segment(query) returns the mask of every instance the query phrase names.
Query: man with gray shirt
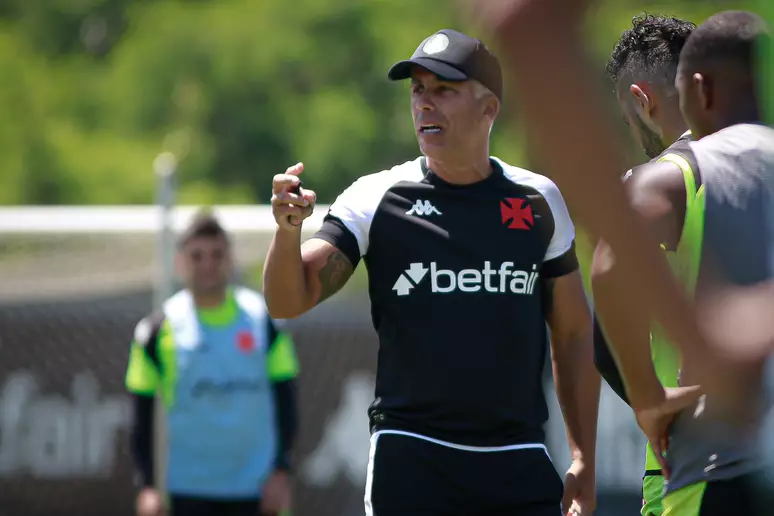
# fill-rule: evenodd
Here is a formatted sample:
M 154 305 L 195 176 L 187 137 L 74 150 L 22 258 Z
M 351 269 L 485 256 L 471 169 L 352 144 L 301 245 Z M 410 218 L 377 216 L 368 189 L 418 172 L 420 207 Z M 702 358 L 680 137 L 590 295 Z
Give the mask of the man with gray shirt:
M 720 281 L 735 290 L 762 285 L 774 279 L 774 129 L 762 124 L 763 116 L 756 94 L 755 52 L 760 40 L 769 36 L 765 22 L 751 12 L 729 11 L 710 17 L 691 37 L 683 50 L 676 83 L 684 115 L 699 140 L 691 145 L 706 187 L 703 254 L 697 297 L 719 296 Z M 755 481 L 761 466 L 759 444 L 761 424 L 766 406 L 762 360 L 729 365 L 725 374 L 731 387 L 724 392 L 709 390 L 694 409 L 681 412 L 671 430 L 668 456 L 671 472 L 665 503 L 665 515 L 771 514 L 772 507 L 760 498 Z M 683 384 L 691 384 L 697 380 L 690 361 L 683 363 Z M 736 340 L 735 335 L 728 335 L 728 340 Z

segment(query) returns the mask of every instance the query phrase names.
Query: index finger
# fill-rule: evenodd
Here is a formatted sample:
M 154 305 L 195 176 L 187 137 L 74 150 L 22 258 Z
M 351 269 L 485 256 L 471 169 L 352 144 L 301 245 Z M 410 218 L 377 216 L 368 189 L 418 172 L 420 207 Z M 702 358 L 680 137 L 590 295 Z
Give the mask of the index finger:
M 289 175 L 293 175 L 296 176 L 302 173 L 304 169 L 304 163 L 300 162 L 288 168 L 285 173 Z

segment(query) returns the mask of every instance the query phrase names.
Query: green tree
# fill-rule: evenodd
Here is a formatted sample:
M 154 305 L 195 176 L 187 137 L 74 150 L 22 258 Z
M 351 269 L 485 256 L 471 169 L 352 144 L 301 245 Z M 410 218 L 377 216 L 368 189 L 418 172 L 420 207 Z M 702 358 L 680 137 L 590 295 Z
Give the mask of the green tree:
M 305 161 L 304 182 L 319 193 L 321 202 L 329 202 L 357 177 L 415 157 L 418 152 L 411 125 L 406 84 L 387 81 L 386 70 L 395 61 L 409 56 L 424 37 L 443 27 L 467 28 L 457 9 L 439 7 L 438 0 L 353 2 L 342 0 L 212 0 L 8 0 L 0 4 L 0 61 L 5 77 L 0 86 L 0 151 L 1 203 L 83 204 L 149 203 L 153 197 L 152 160 L 157 153 L 169 149 L 181 157 L 179 201 L 186 203 L 267 203 L 271 177 L 298 161 Z M 603 0 L 589 19 L 588 36 L 599 57 L 600 69 L 616 38 L 639 10 L 675 14 L 699 21 L 720 8 L 748 8 L 754 1 L 699 2 L 688 0 L 649 2 Z M 528 144 L 515 122 L 502 118 L 493 132 L 493 153 L 517 165 L 530 166 Z

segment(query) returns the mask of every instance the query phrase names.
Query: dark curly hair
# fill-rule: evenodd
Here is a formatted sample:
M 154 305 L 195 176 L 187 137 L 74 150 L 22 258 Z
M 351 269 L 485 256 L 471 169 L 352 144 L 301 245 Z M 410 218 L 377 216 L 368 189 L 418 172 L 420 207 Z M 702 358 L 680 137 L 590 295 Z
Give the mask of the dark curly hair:
M 622 76 L 629 74 L 636 78 L 646 76 L 651 79 L 670 85 L 674 84 L 676 72 L 681 50 L 696 27 L 694 23 L 673 17 L 659 16 L 645 13 L 634 17 L 632 21 L 632 28 L 625 31 L 616 44 L 606 67 L 607 75 L 613 83 L 617 83 Z

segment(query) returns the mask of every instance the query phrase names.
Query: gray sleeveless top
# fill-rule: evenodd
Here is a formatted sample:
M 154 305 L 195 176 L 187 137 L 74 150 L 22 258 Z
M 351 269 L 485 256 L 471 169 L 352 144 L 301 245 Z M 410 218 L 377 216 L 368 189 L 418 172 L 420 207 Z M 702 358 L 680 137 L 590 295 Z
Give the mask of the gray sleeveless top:
M 706 191 L 704 246 L 705 253 L 710 253 L 726 280 L 738 285 L 750 285 L 774 279 L 774 129 L 757 124 L 738 124 L 691 143 Z M 763 461 L 760 429 L 743 428 L 714 416 L 712 400 L 704 396 L 695 407 L 680 414 L 671 430 L 668 457 L 672 475 L 665 492 L 671 492 L 697 482 L 729 479 L 761 469 Z M 774 456 L 774 428 L 770 428 L 768 440 Z

